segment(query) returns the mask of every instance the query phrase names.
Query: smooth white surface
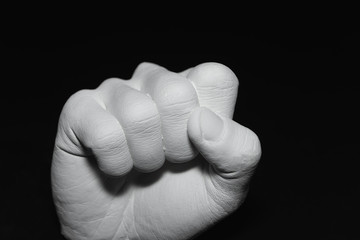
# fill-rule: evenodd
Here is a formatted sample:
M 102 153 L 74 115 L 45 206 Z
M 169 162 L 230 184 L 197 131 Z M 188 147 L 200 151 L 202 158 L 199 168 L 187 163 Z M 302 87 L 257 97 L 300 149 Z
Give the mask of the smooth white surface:
M 216 63 L 205 63 L 179 73 L 171 72 L 155 64 L 143 63 L 135 70 L 132 79 L 127 81 L 114 78 L 106 80 L 96 90 L 83 90 L 73 95 L 66 103 L 60 117 L 52 164 L 52 186 L 54 199 L 63 234 L 70 239 L 187 239 L 204 230 L 237 209 L 246 196 L 246 185 L 261 155 L 261 149 L 259 139 L 251 130 L 231 120 L 236 100 L 238 83 L 235 74 L 224 65 Z M 198 150 L 206 160 L 197 157 Z

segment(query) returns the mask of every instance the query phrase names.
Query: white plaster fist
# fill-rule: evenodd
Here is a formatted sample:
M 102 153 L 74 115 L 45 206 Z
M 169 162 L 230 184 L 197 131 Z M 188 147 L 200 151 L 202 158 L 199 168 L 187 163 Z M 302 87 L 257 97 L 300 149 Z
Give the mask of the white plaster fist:
M 238 81 L 234 73 L 227 67 L 218 63 L 204 63 L 177 74 L 152 63 L 143 63 L 138 66 L 130 80 L 124 80 L 113 78 L 105 81 L 95 90 L 80 90 L 68 99 L 60 116 L 53 157 L 51 177 L 54 200 L 64 236 L 71 239 L 188 239 L 203 231 L 237 209 L 246 196 L 248 182 L 261 154 L 260 143 L 255 133 L 243 126 L 231 120 L 237 95 Z

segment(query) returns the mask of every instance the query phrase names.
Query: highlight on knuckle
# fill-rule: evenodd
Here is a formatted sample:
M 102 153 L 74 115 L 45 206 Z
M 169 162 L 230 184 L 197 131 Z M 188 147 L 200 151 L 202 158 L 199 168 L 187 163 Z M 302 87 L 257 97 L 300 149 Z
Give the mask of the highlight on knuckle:
M 210 63 L 205 63 L 198 66 L 192 73 L 196 75 L 195 77 L 198 85 L 204 87 L 215 88 L 213 87 L 226 89 L 231 88 L 236 88 L 239 84 L 238 80 L 236 76 L 232 70 L 228 67 L 222 64 L 214 62 L 208 62 Z M 191 74 L 190 77 L 191 79 Z
M 187 82 L 184 78 L 184 81 L 170 81 L 159 88 L 156 93 L 156 98 L 158 103 L 160 103 L 160 107 L 164 108 L 169 107 L 175 107 L 179 105 L 195 102 L 197 101 L 197 96 L 195 90 L 188 80 Z
M 84 89 L 86 90 L 81 90 L 75 93 L 69 97 L 64 106 L 62 111 L 62 115 L 65 115 L 72 119 L 78 117 L 79 115 L 80 110 L 84 107 L 84 105 L 88 104 L 89 99 L 93 96 L 93 90 Z
M 121 82 L 119 78 L 112 77 L 114 78 L 109 78 L 103 81 L 95 90 L 98 91 L 109 91 L 117 88 L 115 87 Z

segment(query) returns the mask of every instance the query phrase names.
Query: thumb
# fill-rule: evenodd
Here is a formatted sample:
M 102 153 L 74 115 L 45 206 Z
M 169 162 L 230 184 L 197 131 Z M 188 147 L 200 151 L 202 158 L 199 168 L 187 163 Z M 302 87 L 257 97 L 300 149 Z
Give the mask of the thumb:
M 192 112 L 188 121 L 188 134 L 191 141 L 207 161 L 213 166 L 216 173 L 222 177 L 228 179 L 238 179 L 250 176 L 257 164 L 261 155 L 261 149 L 260 142 L 256 134 L 249 129 L 228 118 L 222 117 L 216 114 L 207 108 L 203 107 L 199 107 Z

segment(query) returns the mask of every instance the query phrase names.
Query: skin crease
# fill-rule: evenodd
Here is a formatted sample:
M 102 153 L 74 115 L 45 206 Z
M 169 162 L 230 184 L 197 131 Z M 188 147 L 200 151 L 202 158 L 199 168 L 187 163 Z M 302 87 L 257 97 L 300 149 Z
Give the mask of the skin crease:
M 175 73 L 152 63 L 143 63 L 138 66 L 130 80 L 110 79 L 104 81 L 96 90 L 83 90 L 76 93 L 67 101 L 60 116 L 53 156 L 51 173 L 53 196 L 61 226 L 62 234 L 69 239 L 188 239 L 202 232 L 236 210 L 245 199 L 249 180 L 261 156 L 261 146 L 256 134 L 247 128 L 231 120 L 237 96 L 238 81 L 234 73 L 224 65 L 217 63 L 204 63 L 179 73 Z

